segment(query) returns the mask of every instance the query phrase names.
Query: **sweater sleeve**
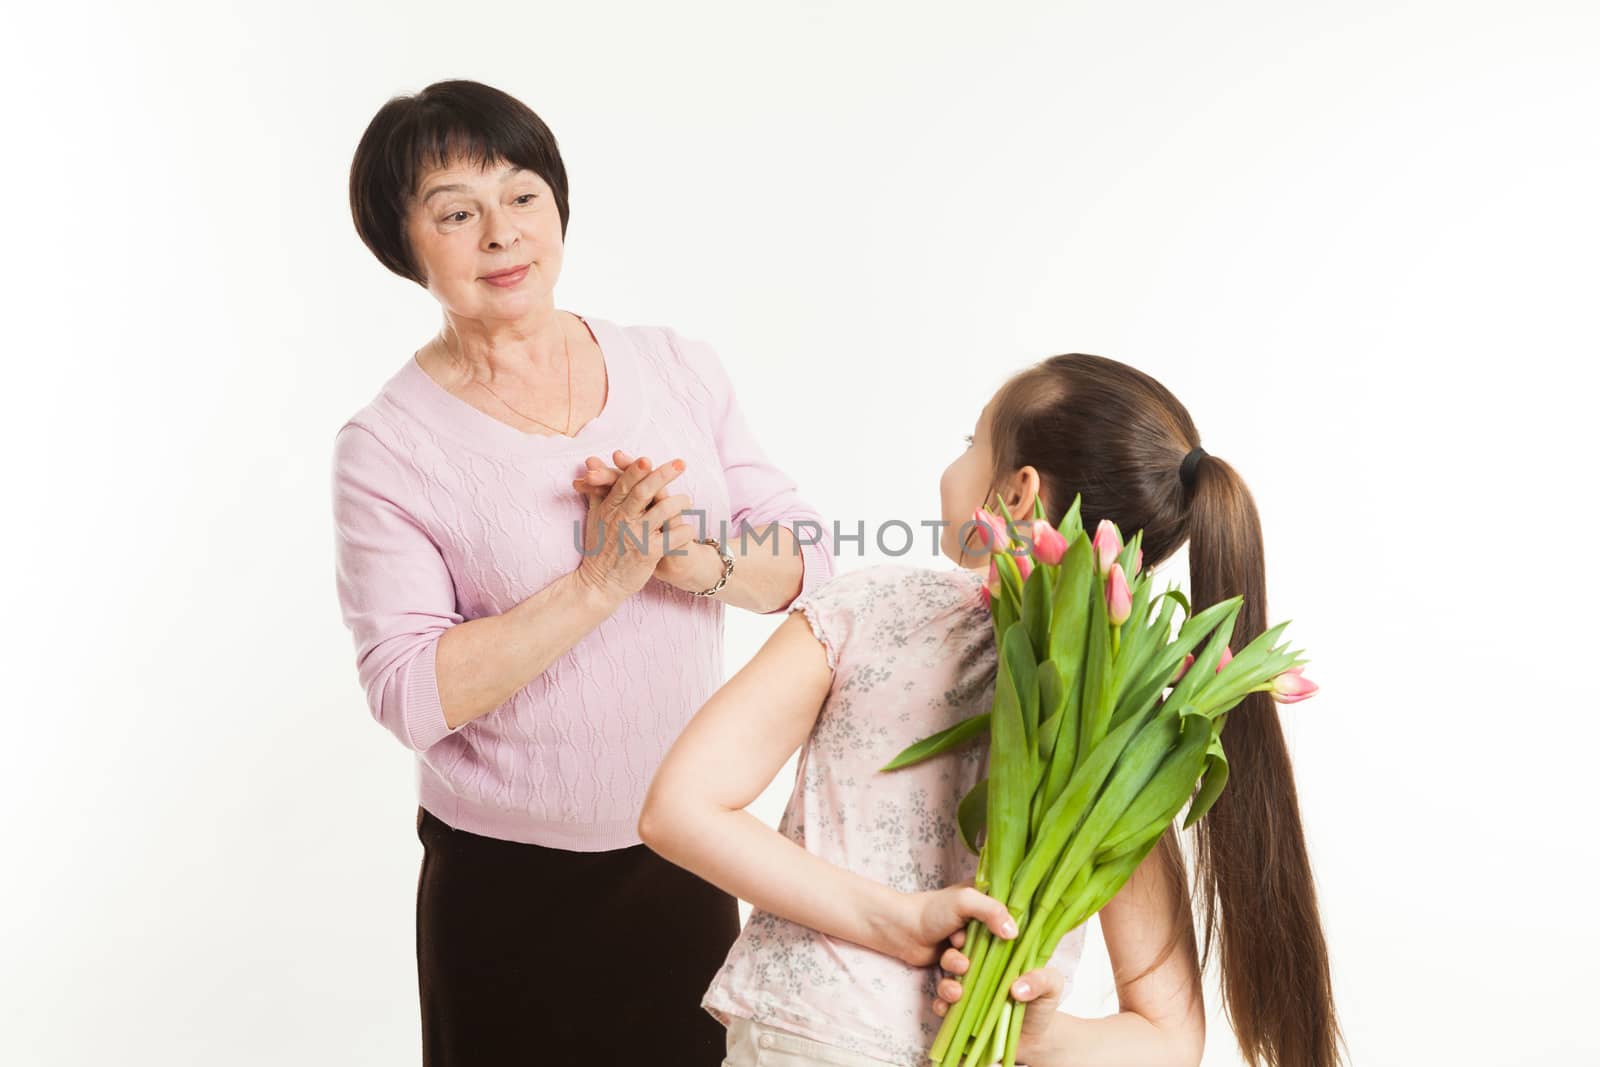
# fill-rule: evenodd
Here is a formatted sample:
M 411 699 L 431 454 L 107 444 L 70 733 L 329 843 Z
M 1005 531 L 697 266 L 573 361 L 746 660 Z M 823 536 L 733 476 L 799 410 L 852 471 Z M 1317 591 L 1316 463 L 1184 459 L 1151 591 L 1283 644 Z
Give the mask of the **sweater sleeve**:
M 336 558 L 336 582 L 343 618 L 353 637 L 358 674 L 372 715 L 409 749 L 422 752 L 452 732 L 441 708 L 435 669 L 437 643 L 446 629 L 464 620 L 456 610 L 454 584 L 437 544 L 405 507 L 407 475 L 398 458 L 367 429 L 348 422 L 335 437 L 332 479 Z
M 802 583 L 795 599 L 829 579 L 834 573 L 832 543 L 819 513 L 798 494 L 795 482 L 768 460 L 741 412 L 732 383 L 711 345 L 685 338 L 669 328 L 666 335 L 679 358 L 695 373 L 708 391 L 712 430 L 729 494 L 731 531 L 778 522 L 790 528 L 796 539 L 802 561 Z M 763 614 L 783 613 L 789 605 L 783 605 Z

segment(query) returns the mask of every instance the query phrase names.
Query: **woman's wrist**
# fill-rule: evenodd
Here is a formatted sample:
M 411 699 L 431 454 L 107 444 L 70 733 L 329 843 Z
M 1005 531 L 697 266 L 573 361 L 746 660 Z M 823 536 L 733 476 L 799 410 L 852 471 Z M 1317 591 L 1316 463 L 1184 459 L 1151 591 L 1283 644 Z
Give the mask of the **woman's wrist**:
M 694 591 L 700 596 L 713 596 L 721 593 L 732 578 L 735 562 L 727 548 L 713 539 L 712 543 L 701 541 L 696 543 L 701 547 L 708 550 L 711 565 L 714 569 L 714 575 L 704 584 Z

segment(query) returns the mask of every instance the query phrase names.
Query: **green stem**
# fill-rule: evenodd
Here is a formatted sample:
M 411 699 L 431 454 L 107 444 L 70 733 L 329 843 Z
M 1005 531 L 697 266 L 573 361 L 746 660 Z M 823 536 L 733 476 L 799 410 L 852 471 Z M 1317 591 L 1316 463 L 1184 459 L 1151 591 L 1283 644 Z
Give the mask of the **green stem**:
M 1015 1006 L 1009 1021 L 1003 1058 L 1003 1067 L 1015 1067 L 1017 1051 L 1024 1017 L 1028 1004 L 1019 1001 Z
M 986 926 L 973 919 L 969 924 L 969 935 L 962 945 L 969 957 L 969 967 L 963 982 L 963 996 L 947 1012 L 929 1055 L 934 1062 L 944 1063 L 953 1048 L 956 1056 L 964 1055 L 966 1051 L 964 1043 L 956 1041 L 963 1017 L 967 1015 L 974 1000 L 974 987 L 987 959 L 995 939 Z
M 991 1064 L 1004 1058 L 1006 1042 L 1010 1027 L 1010 1021 L 1014 1012 L 1015 1004 L 1008 996 L 1002 1010 L 1000 1022 L 995 1034 L 995 1039 L 987 1062 Z
M 1010 985 L 1021 975 L 1023 965 L 1030 959 L 1047 923 L 1042 921 L 1030 924 L 1002 968 L 994 968 L 994 974 L 1000 981 L 990 981 L 987 994 L 981 1001 L 988 1007 L 974 1034 L 974 1050 L 962 1067 L 983 1067 L 977 1062 L 992 1039 L 1002 1011 L 1010 999 Z
M 965 1005 L 966 1009 L 954 1027 L 948 1046 L 958 1055 L 968 1055 L 968 1040 L 977 1037 L 975 1031 L 991 1001 L 1017 943 L 1017 939 L 1005 941 L 995 939 L 982 970 L 969 970 L 970 981 L 964 983 L 963 996 L 957 1005 Z M 946 1063 L 951 1053 L 947 1048 Z

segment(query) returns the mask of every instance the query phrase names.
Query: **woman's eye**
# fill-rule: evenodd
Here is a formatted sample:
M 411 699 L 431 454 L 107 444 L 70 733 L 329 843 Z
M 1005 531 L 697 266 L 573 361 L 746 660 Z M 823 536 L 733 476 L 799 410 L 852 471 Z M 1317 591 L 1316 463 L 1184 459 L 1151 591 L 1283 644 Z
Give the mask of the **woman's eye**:
M 537 194 L 530 193 L 528 194 L 523 194 L 515 199 L 517 201 L 530 200 L 536 197 Z
M 456 216 L 463 216 L 469 213 L 463 211 L 457 211 L 445 217 L 444 221 L 459 221 Z

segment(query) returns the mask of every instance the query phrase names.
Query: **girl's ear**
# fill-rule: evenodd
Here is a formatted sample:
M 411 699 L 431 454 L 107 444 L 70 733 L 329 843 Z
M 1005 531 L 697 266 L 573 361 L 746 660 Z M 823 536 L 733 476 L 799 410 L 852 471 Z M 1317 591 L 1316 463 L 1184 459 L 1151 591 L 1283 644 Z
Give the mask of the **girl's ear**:
M 1033 516 L 1034 501 L 1039 497 L 1040 479 L 1037 470 L 1031 466 L 1024 466 L 1007 479 L 1002 488 L 1005 505 L 1014 520 L 1020 523 L 1025 522 Z

